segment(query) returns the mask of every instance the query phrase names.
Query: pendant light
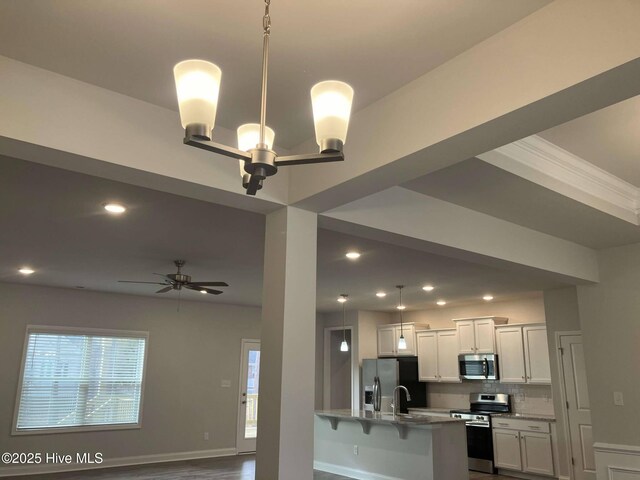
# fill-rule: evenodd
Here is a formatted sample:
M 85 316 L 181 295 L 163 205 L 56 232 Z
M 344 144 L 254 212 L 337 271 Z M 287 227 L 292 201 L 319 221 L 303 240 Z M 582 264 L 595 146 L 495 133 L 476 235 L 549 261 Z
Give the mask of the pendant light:
M 345 322 L 346 318 L 345 305 L 346 304 L 348 295 L 346 294 L 341 294 L 338 301 L 342 303 L 343 317 L 343 341 L 341 342 L 340 351 L 343 352 L 348 352 L 349 348 L 348 344 L 346 340 L 346 331 Z
M 267 88 L 270 32 L 271 33 L 270 0 L 265 0 L 264 14 L 262 19 L 263 35 L 263 45 L 260 122 L 242 125 L 238 130 L 238 148 L 211 142 L 211 136 L 215 123 L 221 85 L 222 71 L 218 66 L 207 61 L 195 59 L 182 61 L 173 68 L 182 127 L 185 129 L 184 144 L 239 160 L 243 187 L 248 195 L 254 195 L 262 187 L 264 179 L 277 173 L 277 167 L 339 161 L 344 160 L 343 147 L 346 140 L 354 91 L 352 87 L 341 81 L 331 80 L 318 83 L 310 91 L 316 138 L 320 153 L 280 156 L 272 149 L 275 133 L 266 124 Z
M 404 287 L 404 285 L 398 285 L 395 287 L 399 289 L 399 304 L 397 308 L 400 312 L 401 328 L 401 334 L 398 341 L 398 350 L 406 350 L 407 346 L 405 338 L 403 334 L 403 311 L 405 307 L 402 301 L 402 290 Z

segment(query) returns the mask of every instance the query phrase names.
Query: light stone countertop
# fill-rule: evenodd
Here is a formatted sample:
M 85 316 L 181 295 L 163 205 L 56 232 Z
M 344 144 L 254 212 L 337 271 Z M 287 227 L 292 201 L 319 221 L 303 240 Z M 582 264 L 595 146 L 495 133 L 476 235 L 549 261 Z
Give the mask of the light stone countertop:
M 399 414 L 395 416 L 390 413 L 373 412 L 363 411 L 353 411 L 346 408 L 341 410 L 319 410 L 315 412 L 316 416 L 332 418 L 345 420 L 366 421 L 373 423 L 412 426 L 424 426 L 464 422 L 463 420 L 439 416 L 430 416 L 422 414 L 418 415 L 404 414 Z
M 452 409 L 453 408 L 436 408 L 426 407 L 423 407 L 419 408 L 409 408 L 409 413 L 413 413 L 414 412 L 422 414 L 422 415 L 430 413 L 445 414 L 449 414 Z
M 500 414 L 492 414 L 491 417 L 494 418 L 507 418 L 516 419 L 529 420 L 536 421 L 534 420 L 549 422 L 555 422 L 556 420 L 555 416 L 551 415 L 531 413 L 502 413 Z

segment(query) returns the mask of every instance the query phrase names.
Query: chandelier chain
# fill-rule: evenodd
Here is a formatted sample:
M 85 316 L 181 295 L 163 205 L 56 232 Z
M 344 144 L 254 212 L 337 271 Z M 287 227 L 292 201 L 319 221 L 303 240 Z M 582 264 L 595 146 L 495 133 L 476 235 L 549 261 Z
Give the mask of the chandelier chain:
M 266 115 L 267 99 L 268 58 L 269 48 L 269 40 L 271 28 L 270 7 L 270 0 L 265 0 L 265 12 L 263 18 L 263 28 L 264 32 L 263 37 L 263 53 L 262 76 L 261 103 L 260 121 L 259 144 L 262 148 L 265 146 Z
M 263 26 L 265 36 L 270 34 L 271 23 L 270 12 L 270 0 L 265 0 L 265 13 L 263 17 Z

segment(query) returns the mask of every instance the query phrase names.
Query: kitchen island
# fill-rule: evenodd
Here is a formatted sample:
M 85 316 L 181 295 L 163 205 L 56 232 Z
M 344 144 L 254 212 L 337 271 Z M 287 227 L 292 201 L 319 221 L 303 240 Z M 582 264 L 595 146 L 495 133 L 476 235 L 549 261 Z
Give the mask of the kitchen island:
M 325 410 L 315 412 L 314 433 L 314 469 L 363 480 L 459 480 L 468 478 L 466 430 L 464 421 L 450 418 L 419 415 L 402 415 L 345 410 Z

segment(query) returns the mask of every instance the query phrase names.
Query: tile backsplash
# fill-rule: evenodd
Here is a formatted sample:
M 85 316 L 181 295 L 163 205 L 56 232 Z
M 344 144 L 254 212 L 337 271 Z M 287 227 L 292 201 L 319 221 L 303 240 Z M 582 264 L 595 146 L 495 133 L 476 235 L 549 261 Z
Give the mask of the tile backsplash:
M 428 406 L 435 408 L 469 408 L 469 393 L 506 393 L 511 394 L 512 410 L 517 413 L 531 413 L 549 415 L 554 415 L 554 411 L 551 387 L 550 385 L 506 384 L 495 381 L 489 380 L 485 381 L 464 381 L 458 384 L 438 383 L 427 383 Z

